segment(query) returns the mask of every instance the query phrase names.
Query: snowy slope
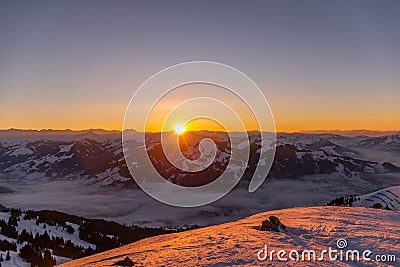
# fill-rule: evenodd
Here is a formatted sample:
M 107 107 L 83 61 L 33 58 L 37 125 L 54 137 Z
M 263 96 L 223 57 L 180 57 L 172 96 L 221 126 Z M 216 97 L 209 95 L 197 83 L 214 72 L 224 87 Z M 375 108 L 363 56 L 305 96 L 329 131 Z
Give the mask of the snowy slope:
M 400 227 L 400 213 L 396 211 L 378 210 L 369 208 L 351 207 L 309 207 L 307 208 L 295 208 L 261 213 L 239 221 L 199 229 L 181 233 L 165 235 L 142 240 L 117 249 L 112 250 L 63 264 L 64 267 L 95 266 L 111 266 L 116 262 L 128 257 L 139 266 L 236 266 L 240 265 L 257 266 L 261 265 L 288 266 L 375 266 L 380 264 L 364 262 L 360 263 L 333 261 L 315 262 L 297 262 L 293 261 L 283 262 L 277 260 L 261 262 L 257 259 L 257 252 L 267 244 L 269 250 L 299 250 L 312 249 L 318 252 L 328 248 L 337 249 L 336 244 L 337 240 L 341 238 L 346 239 L 348 245 L 347 249 L 369 250 L 373 252 L 371 258 L 378 254 L 396 255 L 397 262 L 387 263 L 380 266 L 399 266 L 400 238 L 398 231 Z M 259 230 L 262 221 L 266 219 L 271 215 L 276 215 L 287 227 L 287 232 L 265 232 Z
M 24 230 L 28 232 L 33 234 L 34 237 L 36 234 L 43 235 L 46 231 L 50 238 L 62 238 L 66 241 L 71 241 L 74 245 L 83 247 L 84 248 L 89 248 L 96 249 L 95 245 L 87 242 L 79 238 L 79 226 L 75 224 L 67 223 L 74 229 L 74 233 L 68 233 L 66 229 L 57 225 L 50 225 L 43 223 L 37 224 L 35 219 L 25 219 L 24 216 L 20 216 L 20 220 L 16 228 L 19 235 Z M 20 243 L 16 239 L 5 236 L 0 234 L 0 240 L 6 240 L 11 243 L 15 243 L 17 246 L 17 252 L 13 251 L 9 251 L 11 259 L 8 261 L 3 261 L 1 267 L 20 267 L 31 266 L 29 262 L 24 261 L 19 255 L 21 248 L 25 246 L 27 242 Z M 10 217 L 10 212 L 0 212 L 0 219 L 7 222 Z M 69 261 L 72 259 L 57 256 L 53 256 L 58 264 L 64 262 Z M 4 258 L 7 252 L 2 251 L 3 257 Z
M 400 186 L 395 186 L 388 188 L 384 189 L 368 194 L 362 195 L 357 197 L 357 202 L 356 200 L 353 204 L 354 206 L 363 207 L 367 207 L 371 206 L 376 203 L 379 203 L 384 207 L 388 206 L 388 208 L 396 210 L 400 210 Z M 358 201 L 358 197 L 360 198 Z
M 174 228 L 168 229 L 139 227 L 122 225 L 115 222 L 98 219 L 90 219 L 55 211 L 43 210 L 43 211 L 8 209 L 3 206 L 0 212 L 0 255 L 0 264 L 3 257 L 3 262 L 0 267 L 8 266 L 21 267 L 32 265 L 42 267 L 58 264 L 118 247 L 149 237 L 191 229 L 187 227 Z M 10 258 L 5 256 L 9 254 Z
M 377 150 L 381 150 L 385 151 L 390 152 L 396 155 L 400 155 L 400 133 L 399 133 L 392 135 L 373 138 L 367 138 L 363 140 L 362 140 L 356 144 L 357 147 L 374 149 Z

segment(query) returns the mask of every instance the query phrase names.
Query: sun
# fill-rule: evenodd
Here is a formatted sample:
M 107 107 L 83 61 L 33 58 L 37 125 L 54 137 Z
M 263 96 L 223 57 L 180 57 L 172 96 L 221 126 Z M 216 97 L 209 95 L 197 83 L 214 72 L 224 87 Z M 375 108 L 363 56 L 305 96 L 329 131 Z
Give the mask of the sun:
M 176 124 L 173 128 L 175 132 L 177 135 L 181 135 L 186 131 L 185 126 L 184 124 Z

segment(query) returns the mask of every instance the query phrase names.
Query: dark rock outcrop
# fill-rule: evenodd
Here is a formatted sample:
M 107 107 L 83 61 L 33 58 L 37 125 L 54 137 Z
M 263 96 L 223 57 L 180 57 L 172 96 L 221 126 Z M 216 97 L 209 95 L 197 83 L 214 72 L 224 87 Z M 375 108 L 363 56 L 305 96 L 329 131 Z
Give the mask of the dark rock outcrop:
M 135 263 L 128 257 L 127 257 L 123 260 L 117 261 L 117 262 L 112 265 L 114 266 L 130 267 L 134 266 Z
M 272 231 L 279 232 L 280 230 L 281 229 L 286 231 L 286 226 L 280 222 L 280 220 L 275 216 L 270 216 L 269 219 L 265 220 L 262 222 L 261 231 Z

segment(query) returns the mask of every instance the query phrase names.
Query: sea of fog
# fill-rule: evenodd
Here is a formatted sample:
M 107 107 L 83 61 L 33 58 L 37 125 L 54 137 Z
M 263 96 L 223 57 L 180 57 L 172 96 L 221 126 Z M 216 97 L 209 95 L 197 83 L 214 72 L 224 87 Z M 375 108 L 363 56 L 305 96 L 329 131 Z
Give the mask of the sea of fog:
M 222 223 L 239 219 L 263 211 L 302 206 L 319 206 L 336 197 L 369 193 L 384 188 L 400 184 L 400 175 L 374 174 L 360 176 L 346 177 L 338 175 L 318 175 L 306 176 L 296 180 L 283 180 L 265 181 L 261 188 L 252 194 L 247 191 L 247 184 L 241 182 L 236 188 L 223 198 L 209 205 L 193 208 L 180 208 L 167 205 L 155 200 L 139 189 L 124 189 L 113 186 L 100 186 L 92 180 L 80 181 L 75 180 L 63 181 L 36 180 L 22 181 L 12 177 L 0 176 L 0 204 L 9 207 L 40 210 L 45 209 L 56 210 L 90 218 L 100 218 L 112 220 L 129 225 L 169 226 L 192 225 L 196 224 L 202 226 Z

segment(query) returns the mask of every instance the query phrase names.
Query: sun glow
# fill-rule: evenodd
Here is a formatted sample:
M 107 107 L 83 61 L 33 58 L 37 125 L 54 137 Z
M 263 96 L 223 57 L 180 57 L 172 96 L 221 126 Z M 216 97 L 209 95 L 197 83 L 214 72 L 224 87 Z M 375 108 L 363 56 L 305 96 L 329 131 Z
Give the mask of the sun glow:
M 178 135 L 182 135 L 186 130 L 185 125 L 183 124 L 177 124 L 173 127 L 175 132 Z

